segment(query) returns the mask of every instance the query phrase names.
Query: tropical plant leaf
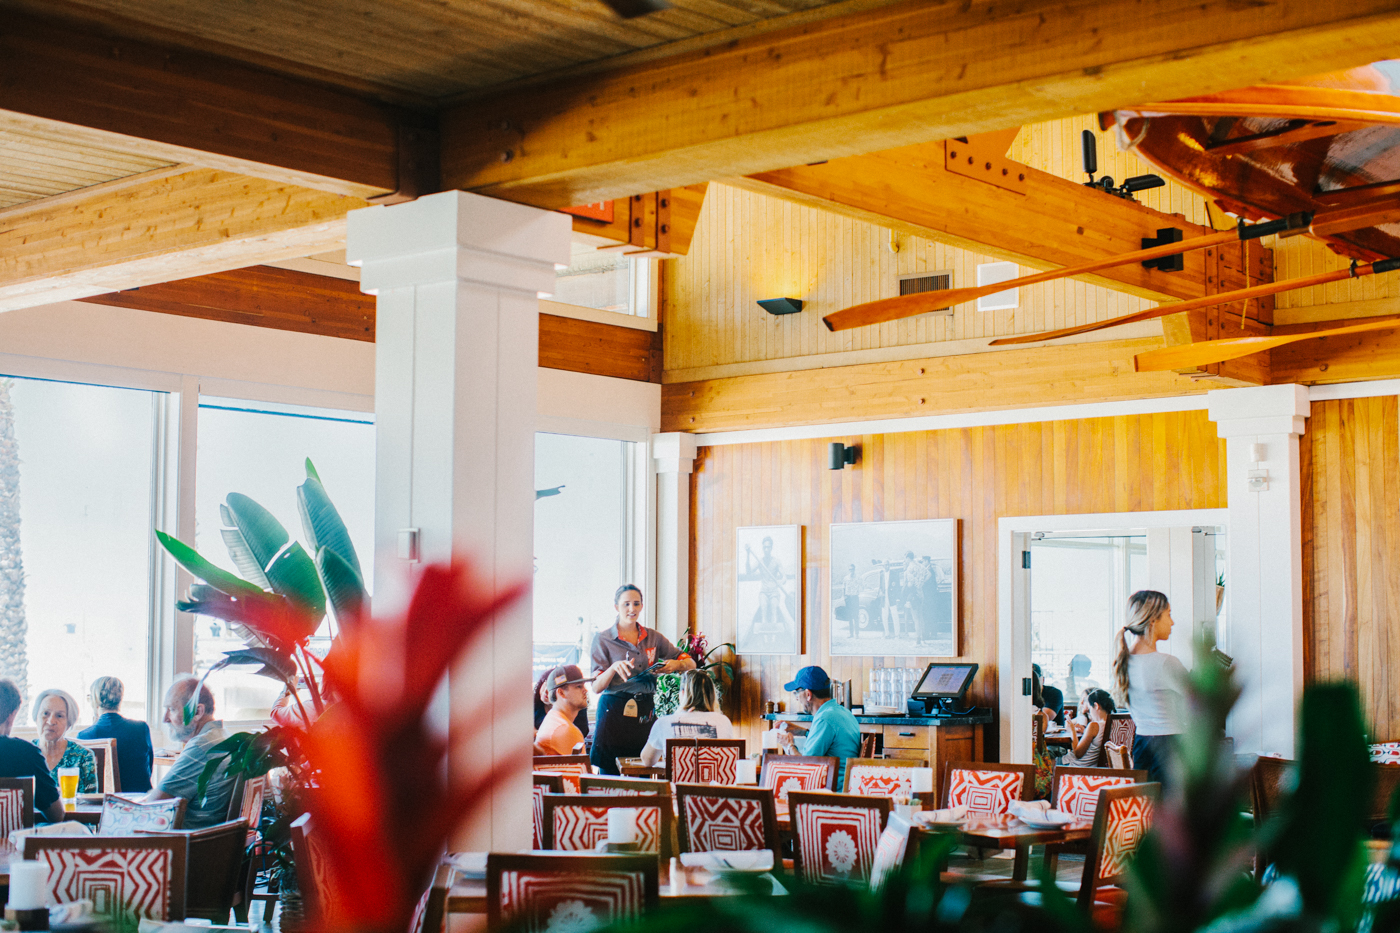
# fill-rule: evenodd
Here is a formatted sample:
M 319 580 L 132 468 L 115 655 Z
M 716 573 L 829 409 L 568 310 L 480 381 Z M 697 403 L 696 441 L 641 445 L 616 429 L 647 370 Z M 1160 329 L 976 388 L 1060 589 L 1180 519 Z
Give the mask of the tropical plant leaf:
M 368 612 L 368 596 L 358 570 L 342 558 L 340 554 L 327 547 L 322 547 L 317 553 L 317 567 L 326 596 L 339 631 L 350 631 Z
M 322 548 L 328 548 L 339 556 L 354 569 L 356 574 L 363 579 L 363 572 L 350 536 L 343 520 L 325 490 L 309 459 L 307 466 L 308 479 L 297 489 L 298 507 L 302 518 L 303 528 L 311 553 L 319 553 Z
M 157 530 L 155 534 L 160 542 L 178 563 L 194 576 L 224 594 L 242 598 L 254 598 L 267 595 L 263 589 L 211 563 L 192 548 L 172 536 Z
M 270 647 L 247 647 L 224 652 L 229 664 L 261 664 L 262 668 L 254 673 L 258 675 L 270 677 L 285 683 L 294 684 L 298 673 L 296 665 L 290 654 Z
M 290 539 L 287 531 L 271 513 L 251 498 L 238 493 L 230 493 L 219 509 L 224 526 L 220 531 L 224 543 L 240 572 L 248 579 L 266 588 L 272 588 L 266 577 L 266 567 Z
M 281 596 L 254 588 L 252 593 L 242 597 L 233 597 L 211 586 L 191 586 L 189 599 L 177 601 L 177 608 L 181 611 L 219 618 L 270 643 L 289 646 L 303 636 L 304 623 L 293 621 L 294 611 L 287 600 Z
M 324 617 L 326 610 L 326 596 L 315 563 L 298 542 L 293 542 L 276 556 L 267 568 L 267 575 L 274 591 L 288 601 L 293 623 L 304 632 L 298 639 L 313 635 Z

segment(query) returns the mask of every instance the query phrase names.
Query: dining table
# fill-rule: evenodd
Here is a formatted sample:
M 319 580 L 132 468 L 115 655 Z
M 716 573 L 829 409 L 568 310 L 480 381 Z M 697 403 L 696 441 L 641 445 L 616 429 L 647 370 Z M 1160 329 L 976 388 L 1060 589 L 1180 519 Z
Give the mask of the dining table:
M 984 850 L 1015 850 L 1012 880 L 1025 881 L 1028 873 L 1029 853 L 1031 846 L 1072 842 L 1088 839 L 1092 830 L 1092 820 L 1076 820 L 1057 828 L 1033 827 L 1010 813 L 998 816 L 973 818 L 966 821 L 957 829 L 961 845 Z

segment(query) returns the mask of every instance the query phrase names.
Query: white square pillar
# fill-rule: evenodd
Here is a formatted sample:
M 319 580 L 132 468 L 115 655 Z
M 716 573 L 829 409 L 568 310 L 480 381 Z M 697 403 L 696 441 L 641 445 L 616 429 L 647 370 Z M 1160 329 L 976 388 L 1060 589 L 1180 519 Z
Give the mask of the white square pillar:
M 375 610 L 378 615 L 394 614 L 406 605 L 413 568 L 459 556 L 469 560 L 482 582 L 497 591 L 532 579 L 534 441 L 538 352 L 538 296 L 553 290 L 556 270 L 569 262 L 571 223 L 566 215 L 456 191 L 352 212 L 347 218 L 347 261 L 361 267 L 361 289 L 378 297 L 376 345 L 376 427 Z M 511 775 L 495 789 L 486 814 L 452 841 L 460 849 L 508 851 L 529 847 L 532 817 L 530 777 L 532 610 L 528 589 L 451 674 L 443 716 L 464 728 L 449 768 L 455 779 L 498 766 Z M 416 555 L 404 552 L 416 537 Z
M 685 433 L 666 433 L 652 436 L 652 448 L 657 474 L 657 524 L 656 533 L 657 577 L 654 622 L 658 630 L 674 641 L 689 629 L 690 481 L 696 450 L 695 436 Z
M 1237 751 L 1294 756 L 1295 715 L 1303 684 L 1300 438 L 1311 409 L 1307 389 L 1299 384 L 1215 390 L 1208 394 L 1209 416 L 1226 442 L 1229 521 L 1226 576 L 1228 644 L 1220 647 L 1233 656 L 1244 691 L 1229 720 Z

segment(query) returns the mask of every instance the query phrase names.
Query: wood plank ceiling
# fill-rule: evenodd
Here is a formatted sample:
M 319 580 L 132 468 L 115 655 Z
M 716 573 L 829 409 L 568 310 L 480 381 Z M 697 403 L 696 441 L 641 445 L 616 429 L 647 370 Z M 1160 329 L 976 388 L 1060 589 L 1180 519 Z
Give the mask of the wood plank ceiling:
M 110 147 L 76 144 L 63 133 L 13 128 L 0 124 L 0 210 L 59 194 L 169 166 L 168 162 Z

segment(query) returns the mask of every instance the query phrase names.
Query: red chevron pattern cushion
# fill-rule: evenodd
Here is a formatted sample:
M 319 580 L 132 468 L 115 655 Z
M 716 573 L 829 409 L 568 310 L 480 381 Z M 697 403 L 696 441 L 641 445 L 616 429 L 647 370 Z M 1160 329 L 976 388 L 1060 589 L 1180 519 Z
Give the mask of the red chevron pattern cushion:
M 688 850 L 693 852 L 716 851 L 744 851 L 768 848 L 764 835 L 762 808 L 759 801 L 733 798 L 694 796 L 689 795 L 682 798 L 688 837 Z
M 827 765 L 803 763 L 771 762 L 767 767 L 763 786 L 774 789 L 776 800 L 786 801 L 788 792 L 792 790 L 826 791 L 826 779 Z
M 806 804 L 796 807 L 793 820 L 798 839 L 804 878 L 809 882 L 826 883 L 864 880 L 868 878 L 881 832 L 881 815 L 878 810 L 862 807 L 843 807 L 824 804 Z
M 8 788 L 0 791 L 0 838 L 8 839 L 9 834 L 13 831 L 23 828 L 24 822 L 24 804 L 23 793 L 20 788 Z
M 533 788 L 533 813 L 532 848 L 540 850 L 543 846 L 543 797 L 546 786 L 537 784 Z
M 913 797 L 912 768 L 861 765 L 850 768 L 846 778 L 846 792 L 859 795 L 892 797 L 898 795 Z
M 734 747 L 679 746 L 674 749 L 672 782 L 677 783 L 700 783 L 733 784 L 737 782 L 737 771 L 738 749 Z
M 1147 796 L 1135 796 L 1111 800 L 1108 805 L 1107 823 L 1101 850 L 1098 877 L 1100 881 L 1110 879 L 1122 874 L 1152 822 L 1153 801 Z
M 554 766 L 546 769 L 537 769 L 539 773 L 548 774 L 562 774 L 565 793 L 570 794 L 577 794 L 581 793 L 579 778 L 583 775 L 591 774 L 591 770 L 585 765 L 581 763 L 571 763 Z
M 639 917 L 645 905 L 644 877 L 641 873 L 621 872 L 558 873 L 506 871 L 501 874 L 501 913 L 504 927 L 537 933 L 583 931 Z
M 1104 777 L 1080 774 L 1063 774 L 1059 777 L 1058 792 L 1054 807 L 1059 811 L 1072 814 L 1084 820 L 1092 820 L 1095 814 L 1100 791 L 1106 788 L 1119 787 L 1134 783 L 1131 778 L 1119 776 L 1108 776 Z
M 65 903 L 83 899 L 91 900 L 97 913 L 160 920 L 169 920 L 173 865 L 171 852 L 167 849 L 104 847 L 89 849 L 40 849 L 36 858 L 49 866 L 48 893 L 52 903 Z
M 138 830 L 169 830 L 175 828 L 174 822 L 181 800 L 176 798 L 145 804 L 136 803 L 109 794 L 104 797 L 97 835 L 133 835 Z
M 994 817 L 1006 814 L 1012 801 L 1021 799 L 1023 775 L 1018 772 L 987 771 L 964 769 L 956 769 L 949 772 L 948 807 L 966 806 L 969 817 Z
M 553 849 L 558 850 L 595 850 L 607 837 L 607 823 L 609 807 L 558 806 L 553 809 Z M 635 809 L 639 843 L 643 851 L 659 851 L 660 829 L 660 814 L 657 806 L 639 808 Z

